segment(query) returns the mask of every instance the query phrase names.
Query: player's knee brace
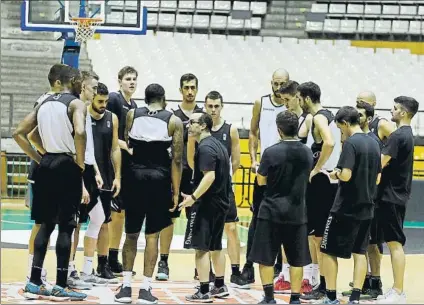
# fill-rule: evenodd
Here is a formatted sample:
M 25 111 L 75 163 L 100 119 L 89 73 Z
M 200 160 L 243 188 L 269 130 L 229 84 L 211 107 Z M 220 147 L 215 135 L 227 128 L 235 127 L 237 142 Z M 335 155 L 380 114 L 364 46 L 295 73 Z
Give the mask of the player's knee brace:
M 87 237 L 95 239 L 98 239 L 99 234 L 101 229 L 102 223 L 99 223 L 91 221 L 90 222 L 87 228 L 85 235 Z

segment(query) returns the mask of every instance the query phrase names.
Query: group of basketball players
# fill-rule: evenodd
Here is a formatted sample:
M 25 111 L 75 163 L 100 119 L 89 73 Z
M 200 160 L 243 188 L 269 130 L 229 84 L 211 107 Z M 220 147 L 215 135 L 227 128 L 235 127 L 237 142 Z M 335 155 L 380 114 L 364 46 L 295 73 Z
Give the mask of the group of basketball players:
M 231 177 L 241 165 L 238 129 L 220 116 L 225 102 L 220 92 L 212 91 L 205 97 L 204 109 L 195 104 L 199 82 L 194 74 L 185 74 L 179 79 L 182 101 L 176 110 L 166 111 L 165 89 L 156 83 L 145 88 L 145 106 L 137 107 L 132 97 L 137 87 L 138 72 L 132 67 L 124 67 L 118 72 L 119 91 L 111 94 L 96 74 L 57 64 L 52 67 L 48 76 L 51 91 L 40 97 L 33 110 L 18 126 L 14 134 L 15 141 L 32 160 L 29 181 L 31 216 L 35 222 L 29 243 L 29 272 L 24 294 L 27 299 L 83 300 L 88 296 L 79 291 L 118 282 L 117 276 L 123 276 L 122 285 L 115 297 L 116 302 L 131 303 L 133 270 L 139 235 L 145 223 L 144 276 L 136 303 L 153 304 L 159 301 L 151 292 L 152 277 L 160 251 L 156 280 L 167 280 L 171 276 L 168 261 L 175 220 L 184 208 L 188 220 L 183 248 L 195 249 L 195 278 L 201 282 L 196 293 L 186 297 L 187 301 L 207 303 L 230 295 L 224 281 L 225 256 L 221 249 L 224 230 L 228 239 L 227 247 L 231 265 L 230 286 L 247 290 L 255 280 L 253 264 L 258 263 L 265 296 L 261 303 L 275 304 L 274 293 L 291 293 L 290 304 L 300 304 L 301 300 L 320 300 L 325 304 L 339 304 L 336 290 L 337 258 L 355 258 L 352 291 L 342 293 L 350 296 L 350 303 L 358 305 L 361 294 L 385 304 L 397 304 L 406 302 L 403 286 L 405 261 L 403 224 L 406 206 L 411 190 L 413 151 L 411 120 L 418 110 L 418 101 L 402 96 L 395 99 L 391 119 L 398 127 L 374 114 L 375 96 L 371 91 L 358 94 L 356 107 L 344 106 L 335 114 L 322 107 L 320 87 L 312 82 L 299 84 L 289 78 L 289 73 L 283 69 L 276 70 L 271 79 L 272 92 L 254 103 L 249 139 L 251 170 L 256 174 L 245 265 L 240 272 L 240 243 L 236 226 L 238 219 Z M 47 282 L 43 265 L 51 234 L 57 224 L 59 231 L 56 245 L 57 265 L 56 285 L 52 288 Z M 394 287 L 383 295 L 380 271 L 382 246 L 386 241 L 392 256 Z M 79 275 L 73 262 L 79 239 L 79 228 L 89 220 L 84 239 L 84 264 Z M 123 265 L 119 262 L 118 255 L 124 224 L 126 233 L 122 253 Z M 95 249 L 98 253 L 97 271 L 92 270 Z M 256 156 L 260 141 L 260 160 Z

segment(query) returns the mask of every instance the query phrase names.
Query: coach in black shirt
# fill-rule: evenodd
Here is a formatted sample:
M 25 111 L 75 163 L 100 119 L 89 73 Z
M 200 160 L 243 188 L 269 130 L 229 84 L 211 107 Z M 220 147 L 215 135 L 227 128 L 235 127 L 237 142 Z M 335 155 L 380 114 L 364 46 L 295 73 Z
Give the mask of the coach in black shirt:
M 374 213 L 374 199 L 381 172 L 380 149 L 376 141 L 361 130 L 359 113 L 354 107 L 346 106 L 340 109 L 336 115 L 335 120 L 341 132 L 348 137 L 344 143 L 342 152 L 337 167 L 329 176 L 333 179 L 339 179 L 339 184 L 336 196 L 327 221 L 321 246 L 321 251 L 323 255 L 323 263 L 327 289 L 327 299 L 323 304 L 336 304 L 336 286 L 338 267 L 337 258 L 350 258 L 353 252 L 355 261 L 354 287 L 349 301 L 359 301 L 361 291 L 367 270 L 367 262 L 365 256 L 369 242 L 371 223 Z
M 227 288 L 224 284 L 225 264 L 225 256 L 222 250 L 222 239 L 226 217 L 229 207 L 229 186 L 230 160 L 226 148 L 210 134 L 213 126 L 213 121 L 210 115 L 204 112 L 191 114 L 189 125 L 189 136 L 195 137 L 198 145 L 194 158 L 194 183 L 195 191 L 190 195 L 182 194 L 184 200 L 179 206 L 179 210 L 191 206 L 184 243 L 185 249 L 196 249 L 196 262 L 200 283 L 200 290 L 193 295 L 187 296 L 186 300 L 192 302 L 212 302 L 211 297 L 224 297 L 229 295 Z M 216 275 L 214 286 L 209 292 L 209 270 L 210 264 L 208 251 L 211 255 Z
M 406 296 L 403 291 L 403 287 L 405 267 L 405 255 L 403 249 L 406 239 L 403 228 L 406 206 L 411 194 L 411 187 L 413 171 L 413 164 L 414 144 L 413 135 L 411 127 L 411 121 L 418 110 L 419 104 L 414 98 L 401 96 L 394 99 L 394 105 L 391 111 L 392 116 L 391 120 L 396 123 L 398 129 L 389 136 L 387 143 L 382 150 L 381 162 L 383 167 L 381 183 L 378 189 L 376 214 L 378 234 L 377 238 L 379 242 L 386 242 L 390 250 L 394 279 L 394 286 L 383 296 L 377 302 L 383 304 L 397 304 L 406 303 Z
M 258 212 L 258 220 L 251 251 L 248 259 L 259 264 L 262 283 L 265 294 L 262 304 L 271 303 L 275 304 L 273 288 L 274 263 L 282 243 L 290 266 L 291 290 L 291 303 L 300 304 L 299 298 L 303 273 L 303 267 L 311 263 L 308 242 L 307 220 L 305 200 L 305 193 L 309 177 L 313 164 L 312 151 L 297 138 L 298 122 L 297 114 L 287 111 L 278 113 L 276 120 L 277 127 L 282 141 L 266 149 L 263 154 L 257 177 L 258 184 L 267 186 L 265 193 Z

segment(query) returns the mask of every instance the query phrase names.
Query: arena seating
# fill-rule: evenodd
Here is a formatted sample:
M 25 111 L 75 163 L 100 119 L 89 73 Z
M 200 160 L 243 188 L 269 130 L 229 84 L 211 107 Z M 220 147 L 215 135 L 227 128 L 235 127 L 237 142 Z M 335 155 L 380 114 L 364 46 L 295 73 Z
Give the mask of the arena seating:
M 261 29 L 262 17 L 267 11 L 267 4 L 266 0 L 258 2 L 256 1 L 229 1 L 207 0 L 189 1 L 163 0 L 161 1 L 144 1 L 140 2 L 148 9 L 148 25 L 149 29 L 162 30 L 171 29 L 177 31 L 188 31 L 195 30 L 198 32 L 203 30 L 208 31 L 241 31 L 245 30 L 256 33 Z M 241 18 L 236 16 L 237 13 L 244 16 Z
M 354 35 L 367 38 L 387 38 L 391 40 L 403 39 L 424 41 L 424 1 L 338 1 L 320 0 L 313 4 L 310 15 L 307 22 L 306 29 L 310 36 L 317 37 L 321 34 L 329 35 L 334 34 L 341 34 L 345 37 L 353 37 Z
M 391 108 L 394 97 L 404 94 L 413 96 L 420 100 L 424 100 L 424 56 L 411 55 L 409 50 L 373 49 L 351 47 L 349 41 L 316 40 L 302 40 L 287 38 L 248 36 L 232 36 L 157 32 L 156 36 L 150 30 L 147 35 L 135 40 L 132 36 L 102 35 L 100 40 L 88 41 L 88 52 L 95 71 L 101 76 L 101 80 L 113 90 L 117 87 L 117 73 L 123 65 L 134 65 L 140 73 L 138 89 L 135 96 L 143 99 L 145 87 L 151 83 L 160 83 L 165 87 L 167 100 L 180 100 L 179 76 L 190 71 L 199 77 L 199 90 L 198 99 L 202 100 L 209 90 L 219 90 L 227 102 L 251 103 L 263 95 L 270 93 L 271 74 L 275 69 L 283 67 L 290 71 L 291 78 L 299 82 L 314 81 L 321 85 L 324 105 L 337 107 L 348 104 L 353 105 L 357 94 L 362 90 L 372 90 L 377 94 L 380 108 Z M 224 108 L 226 117 L 231 121 L 248 128 L 251 116 L 251 106 L 236 105 Z

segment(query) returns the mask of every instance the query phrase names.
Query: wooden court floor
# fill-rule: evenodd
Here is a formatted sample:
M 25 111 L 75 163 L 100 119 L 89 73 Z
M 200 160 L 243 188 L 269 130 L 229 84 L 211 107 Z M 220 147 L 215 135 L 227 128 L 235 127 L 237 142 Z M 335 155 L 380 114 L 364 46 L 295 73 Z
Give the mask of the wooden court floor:
M 159 302 L 165 304 L 184 304 L 184 296 L 194 292 L 195 283 L 193 279 L 194 267 L 194 255 L 192 251 L 178 250 L 171 251 L 169 260 L 171 282 L 153 282 L 153 293 L 159 298 Z M 4 246 L 3 239 L 6 229 L 2 214 L 2 238 L 1 261 L 1 304 L 7 304 L 26 303 L 41 304 L 41 301 L 25 301 L 20 294 L 20 290 L 23 286 L 27 271 L 27 249 L 23 247 Z M 408 304 L 418 304 L 424 302 L 424 296 L 421 296 L 421 281 L 424 268 L 424 254 L 407 255 L 405 290 L 407 296 Z M 226 300 L 218 300 L 214 303 L 245 303 L 254 304 L 261 300 L 262 292 L 258 268 L 255 268 L 256 274 L 256 284 L 249 291 L 230 289 L 231 297 Z M 118 286 L 97 288 L 89 292 L 90 297 L 81 304 L 100 304 L 113 303 L 113 294 Z M 348 284 L 352 277 L 353 269 L 353 260 L 339 260 L 338 293 L 348 289 Z M 383 258 L 381 273 L 385 291 L 393 282 L 390 259 L 386 254 Z M 138 293 L 139 283 L 142 278 L 143 258 L 143 253 L 139 252 L 137 256 L 134 270 L 138 273 L 134 278 L 133 289 L 134 301 Z M 45 262 L 45 267 L 48 272 L 48 281 L 54 282 L 56 261 L 54 250 L 49 250 Z M 83 263 L 83 251 L 78 251 L 76 257 L 77 268 L 81 270 Z M 231 271 L 229 259 L 227 255 L 226 268 L 226 281 L 229 281 Z M 288 302 L 288 296 L 278 296 L 278 302 L 284 304 Z M 244 264 L 244 253 L 246 249 L 242 248 L 241 263 Z M 243 209 L 239 214 L 244 215 L 247 211 Z M 22 211 L 19 207 L 16 211 Z

